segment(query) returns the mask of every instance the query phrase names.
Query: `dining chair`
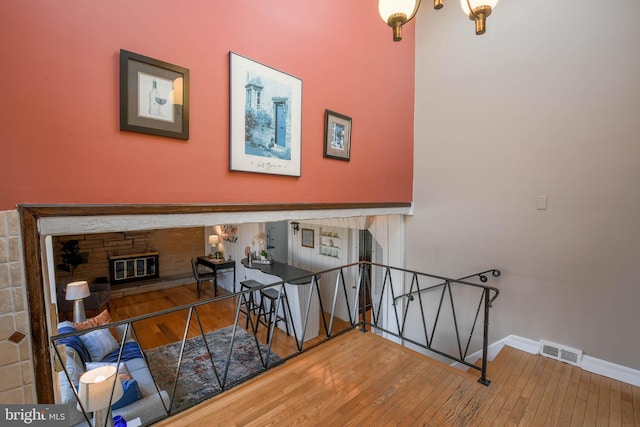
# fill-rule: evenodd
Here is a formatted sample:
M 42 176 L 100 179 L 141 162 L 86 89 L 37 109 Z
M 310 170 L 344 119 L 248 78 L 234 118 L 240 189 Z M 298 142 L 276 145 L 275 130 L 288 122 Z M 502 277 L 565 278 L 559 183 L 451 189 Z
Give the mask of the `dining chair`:
M 207 271 L 201 271 L 200 268 L 201 266 L 198 262 L 196 258 L 192 258 L 191 263 L 194 277 L 197 283 L 197 297 L 200 298 L 202 285 L 202 282 L 207 281 L 211 281 L 213 285 L 214 291 L 214 296 L 217 296 L 218 291 L 217 284 L 217 273 L 207 269 Z

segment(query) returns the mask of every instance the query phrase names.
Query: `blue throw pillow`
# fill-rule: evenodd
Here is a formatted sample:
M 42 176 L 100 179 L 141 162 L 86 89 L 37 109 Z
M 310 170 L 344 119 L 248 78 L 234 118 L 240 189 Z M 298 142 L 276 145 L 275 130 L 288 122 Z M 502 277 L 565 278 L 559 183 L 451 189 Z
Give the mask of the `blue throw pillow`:
M 79 337 L 91 357 L 91 361 L 100 361 L 108 354 L 119 348 L 119 345 L 108 329 L 99 329 L 84 334 Z
M 122 380 L 122 386 L 124 394 L 119 400 L 112 405 L 112 409 L 115 410 L 121 408 L 130 404 L 142 398 L 142 394 L 139 388 L 137 381 L 132 379 Z
M 80 338 L 77 336 L 69 336 L 71 337 L 64 338 L 57 341 L 56 344 L 64 344 L 74 349 L 80 357 L 83 364 L 91 361 L 91 357 L 87 349 Z M 58 334 L 63 334 L 72 332 L 76 331 L 71 322 L 64 321 L 66 322 L 61 322 L 58 326 Z

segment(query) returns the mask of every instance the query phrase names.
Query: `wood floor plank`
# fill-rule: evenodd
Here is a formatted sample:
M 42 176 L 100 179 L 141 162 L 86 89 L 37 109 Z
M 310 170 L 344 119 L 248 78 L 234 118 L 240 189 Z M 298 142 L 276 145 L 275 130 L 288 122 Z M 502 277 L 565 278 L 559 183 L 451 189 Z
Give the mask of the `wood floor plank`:
M 610 381 L 609 407 L 608 420 L 608 425 L 613 426 L 622 426 L 622 413 L 621 390 L 621 385 L 619 381 Z
M 576 427 L 583 426 L 585 420 L 587 404 L 587 400 L 589 396 L 590 382 L 591 373 L 585 371 L 581 371 L 580 379 L 576 399 L 573 408 L 570 425 Z
M 423 396 L 428 394 L 435 390 L 438 378 L 444 374 L 444 370 L 433 370 L 428 367 L 424 366 L 421 371 L 407 381 L 406 386 L 399 388 L 397 394 L 389 403 L 394 409 L 394 411 L 385 411 L 378 420 L 384 425 L 397 425 L 404 416 L 410 409 L 414 407 L 416 400 Z M 428 382 L 422 381 L 427 376 L 433 379 Z
M 640 426 L 640 387 L 632 387 L 633 405 L 634 422 L 636 426 Z
M 542 403 L 536 417 L 539 419 L 544 420 L 543 425 L 552 426 L 556 426 L 562 410 L 563 404 L 569 388 L 573 365 L 563 364 L 560 374 L 556 377 L 550 380 L 549 384 L 556 382 L 557 386 L 554 393 L 545 394 L 545 402 Z M 546 411 L 541 409 L 547 407 L 549 408 Z
M 544 365 L 540 376 L 530 396 L 528 405 L 519 423 L 522 426 L 529 426 L 533 425 L 535 419 L 544 395 L 545 391 L 547 388 L 551 377 L 555 370 L 559 365 L 550 359 L 547 359 Z M 551 393 L 555 392 L 555 387 L 557 384 L 553 383 Z
M 599 375 L 600 388 L 598 398 L 598 405 L 597 410 L 596 425 L 599 426 L 604 427 L 609 425 L 610 404 L 611 396 L 611 383 L 610 379 Z
M 528 412 L 530 415 L 526 425 L 535 426 L 543 426 L 550 411 L 558 388 L 560 384 L 560 379 L 562 375 L 563 365 L 556 363 L 547 364 L 550 375 L 546 378 L 544 386 L 542 382 L 537 390 L 539 395 L 535 398 L 538 402 L 537 407 L 534 414 L 533 412 L 533 408 Z
M 593 374 L 590 376 L 590 380 L 587 400 L 585 414 L 584 423 L 590 425 L 597 425 L 597 415 L 599 398 L 600 384 L 600 376 Z
M 487 408 L 486 415 L 479 419 L 475 420 L 480 426 L 485 427 L 493 425 L 494 421 L 501 412 L 516 384 L 518 376 L 521 375 L 527 363 L 528 358 L 526 353 L 518 351 L 509 347 L 505 347 L 502 351 L 506 350 L 514 354 L 507 366 L 509 367 L 510 371 L 508 376 L 498 382 L 500 388 L 490 407 Z
M 538 357 L 530 377 L 529 377 L 524 386 L 516 404 L 509 417 L 508 423 L 515 425 L 519 425 L 529 406 L 532 394 L 538 384 L 540 378 L 543 373 L 544 367 L 548 360 L 542 357 Z
M 581 370 L 576 367 L 571 367 L 571 374 L 568 387 L 563 401 L 562 402 L 562 408 L 556 423 L 557 426 L 561 427 L 570 425 L 577 396 L 581 377 Z
M 623 383 L 620 385 L 621 393 L 621 413 L 622 425 L 626 426 L 629 425 L 634 425 L 633 393 L 632 386 L 628 384 Z M 636 425 L 640 425 L 640 418 L 635 421 Z
M 440 369 L 430 374 L 425 382 L 426 386 L 418 391 L 412 399 L 413 403 L 410 405 L 406 405 L 405 411 L 397 414 L 386 414 L 385 418 L 394 417 L 397 426 L 411 426 L 415 425 L 417 418 L 422 414 L 428 403 L 435 399 L 435 398 L 450 381 L 452 373 L 448 371 Z
M 494 359 L 491 363 L 488 370 L 491 374 L 490 378 L 491 384 L 483 390 L 485 392 L 480 394 L 480 398 L 473 402 L 469 409 L 469 414 L 463 421 L 467 424 L 474 425 L 478 425 L 484 420 L 490 417 L 498 411 L 504 403 L 505 399 L 504 390 L 509 383 L 513 373 L 523 353 L 516 351 L 510 347 L 506 346 Z M 498 401 L 497 406 L 498 409 L 493 408 L 496 401 Z
M 510 424 L 515 425 L 519 419 L 518 420 L 512 419 L 512 414 L 519 402 L 524 388 L 532 374 L 535 367 L 539 360 L 539 356 L 527 354 L 525 359 L 526 363 L 521 375 L 515 378 L 515 382 L 504 404 L 495 419 L 493 425 L 498 426 L 502 426 Z

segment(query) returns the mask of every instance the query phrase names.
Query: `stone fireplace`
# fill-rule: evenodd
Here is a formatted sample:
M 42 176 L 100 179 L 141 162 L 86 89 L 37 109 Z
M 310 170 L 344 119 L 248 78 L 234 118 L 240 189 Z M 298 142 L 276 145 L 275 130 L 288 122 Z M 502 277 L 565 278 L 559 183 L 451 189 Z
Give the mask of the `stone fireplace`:
M 53 243 L 57 265 L 61 260 L 61 241 L 78 240 L 80 251 L 88 253 L 88 262 L 79 266 L 72 277 L 76 280 L 86 280 L 90 282 L 110 282 L 113 289 L 117 289 L 140 286 L 161 280 L 168 282 L 192 277 L 190 259 L 204 253 L 204 227 L 189 227 L 139 231 L 117 232 L 60 236 L 54 237 Z M 70 274 L 56 268 L 56 281 L 68 281 Z

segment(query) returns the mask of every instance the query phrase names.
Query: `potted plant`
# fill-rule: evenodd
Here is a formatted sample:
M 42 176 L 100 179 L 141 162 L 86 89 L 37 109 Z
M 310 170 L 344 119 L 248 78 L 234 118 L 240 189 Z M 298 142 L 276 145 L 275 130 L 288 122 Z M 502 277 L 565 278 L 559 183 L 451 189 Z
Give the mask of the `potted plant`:
M 73 276 L 74 272 L 78 266 L 88 263 L 89 252 L 80 252 L 78 240 L 69 240 L 67 241 L 61 241 L 62 249 L 61 248 L 62 256 L 62 263 L 56 265 L 58 269 L 69 273 Z
M 266 250 L 261 250 L 260 255 L 261 259 L 263 260 L 267 260 L 268 258 L 268 254 Z

